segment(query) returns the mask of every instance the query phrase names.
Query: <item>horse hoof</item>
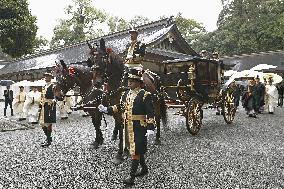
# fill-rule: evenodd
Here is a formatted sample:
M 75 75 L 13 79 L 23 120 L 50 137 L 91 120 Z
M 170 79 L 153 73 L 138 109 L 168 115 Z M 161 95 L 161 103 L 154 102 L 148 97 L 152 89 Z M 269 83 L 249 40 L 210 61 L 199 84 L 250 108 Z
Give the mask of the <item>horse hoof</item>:
M 116 141 L 117 139 L 117 135 L 113 134 L 111 138 L 112 141 Z
M 161 143 L 160 139 L 156 139 L 154 144 L 157 145 L 161 145 Z
M 95 141 L 95 142 L 89 144 L 93 147 L 91 148 L 98 149 L 100 145 L 99 143 Z
M 119 165 L 119 164 L 123 163 L 124 160 L 122 156 L 116 156 L 112 161 L 115 165 Z

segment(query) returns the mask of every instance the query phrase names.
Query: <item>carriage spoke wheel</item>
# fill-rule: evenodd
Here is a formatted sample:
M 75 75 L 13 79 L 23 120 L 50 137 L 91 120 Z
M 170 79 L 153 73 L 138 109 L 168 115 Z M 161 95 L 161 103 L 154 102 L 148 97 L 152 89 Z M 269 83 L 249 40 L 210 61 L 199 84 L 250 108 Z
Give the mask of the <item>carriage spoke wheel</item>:
M 202 109 L 202 103 L 201 103 L 196 100 L 189 101 L 186 113 L 186 125 L 188 130 L 192 135 L 196 135 L 199 131 L 202 125 L 203 112 Z
M 223 112 L 224 119 L 227 124 L 231 124 L 233 122 L 235 115 L 236 111 L 236 107 L 235 107 L 233 94 L 228 93 L 227 92 L 225 97 L 224 97 L 222 110 Z

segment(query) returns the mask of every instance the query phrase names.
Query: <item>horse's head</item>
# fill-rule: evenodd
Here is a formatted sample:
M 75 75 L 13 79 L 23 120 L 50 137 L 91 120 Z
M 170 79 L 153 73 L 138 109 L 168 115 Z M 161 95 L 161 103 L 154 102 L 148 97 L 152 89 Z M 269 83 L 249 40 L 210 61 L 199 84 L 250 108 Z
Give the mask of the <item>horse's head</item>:
M 113 53 L 112 49 L 110 48 L 106 48 L 104 39 L 100 39 L 100 45 L 95 47 L 91 47 L 89 44 L 90 50 L 90 56 L 87 62 L 90 67 L 92 67 L 93 73 L 93 84 L 98 87 L 102 85 L 104 83 L 108 83 L 113 79 L 117 80 L 115 81 L 119 83 L 124 69 L 123 61 L 122 60 L 117 54 Z
M 57 64 L 57 65 L 54 72 L 57 80 L 56 89 L 61 91 L 61 92 L 64 96 L 69 90 L 74 88 L 77 85 L 80 89 L 81 96 L 85 94 L 90 90 L 92 82 L 92 78 L 91 74 L 90 69 L 83 66 L 75 65 L 70 65 L 68 68 L 66 64 L 65 64 L 63 60 L 60 60 L 60 64 Z
M 57 63 L 55 68 L 54 71 L 57 83 L 56 84 L 55 88 L 58 94 L 59 94 L 58 91 L 61 91 L 61 94 L 64 95 L 71 89 L 74 87 L 75 83 L 74 76 L 72 72 L 74 72 L 73 68 L 68 68 L 64 61 L 62 60 L 60 60 L 60 63 Z

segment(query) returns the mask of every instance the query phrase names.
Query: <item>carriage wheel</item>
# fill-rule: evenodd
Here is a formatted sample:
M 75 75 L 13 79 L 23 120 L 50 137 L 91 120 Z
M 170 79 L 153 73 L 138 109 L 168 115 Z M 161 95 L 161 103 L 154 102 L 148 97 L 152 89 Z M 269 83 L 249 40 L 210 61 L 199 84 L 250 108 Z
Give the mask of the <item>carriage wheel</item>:
M 224 119 L 227 124 L 231 124 L 233 121 L 235 116 L 236 110 L 236 108 L 234 102 L 234 98 L 232 93 L 227 92 L 226 95 L 223 100 L 223 104 L 222 108 Z
M 188 130 L 192 135 L 196 135 L 199 131 L 201 127 L 202 123 L 203 114 L 202 107 L 203 104 L 199 102 L 196 100 L 191 100 L 188 104 L 187 110 L 186 113 L 186 125 Z

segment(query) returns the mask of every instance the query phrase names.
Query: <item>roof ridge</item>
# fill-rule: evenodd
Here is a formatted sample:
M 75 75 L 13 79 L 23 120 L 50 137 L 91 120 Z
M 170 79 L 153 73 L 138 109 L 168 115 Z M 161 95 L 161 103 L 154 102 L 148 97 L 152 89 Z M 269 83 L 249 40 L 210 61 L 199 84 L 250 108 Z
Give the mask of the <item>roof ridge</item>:
M 267 51 L 261 52 L 256 52 L 248 54 L 233 55 L 231 56 L 224 56 L 221 58 L 232 58 L 241 57 L 254 56 L 263 55 L 270 54 L 281 53 L 283 52 L 284 54 L 284 49 L 282 50 Z
M 120 31 L 119 31 L 98 37 L 84 41 L 77 42 L 73 44 L 67 45 L 63 45 L 54 47 L 46 50 L 40 51 L 36 53 L 29 55 L 23 57 L 17 58 L 11 61 L 12 62 L 13 62 L 30 59 L 31 58 L 37 57 L 48 54 L 49 53 L 57 51 L 64 49 L 71 48 L 73 47 L 82 45 L 86 43 L 86 41 L 96 41 L 102 38 L 111 38 L 117 36 L 118 34 L 122 34 L 130 30 L 128 29 Z M 165 18 L 147 23 L 143 25 L 137 26 L 136 29 L 141 30 L 147 28 L 153 27 L 165 24 L 169 25 L 170 24 L 174 23 L 173 16 L 167 18 Z

